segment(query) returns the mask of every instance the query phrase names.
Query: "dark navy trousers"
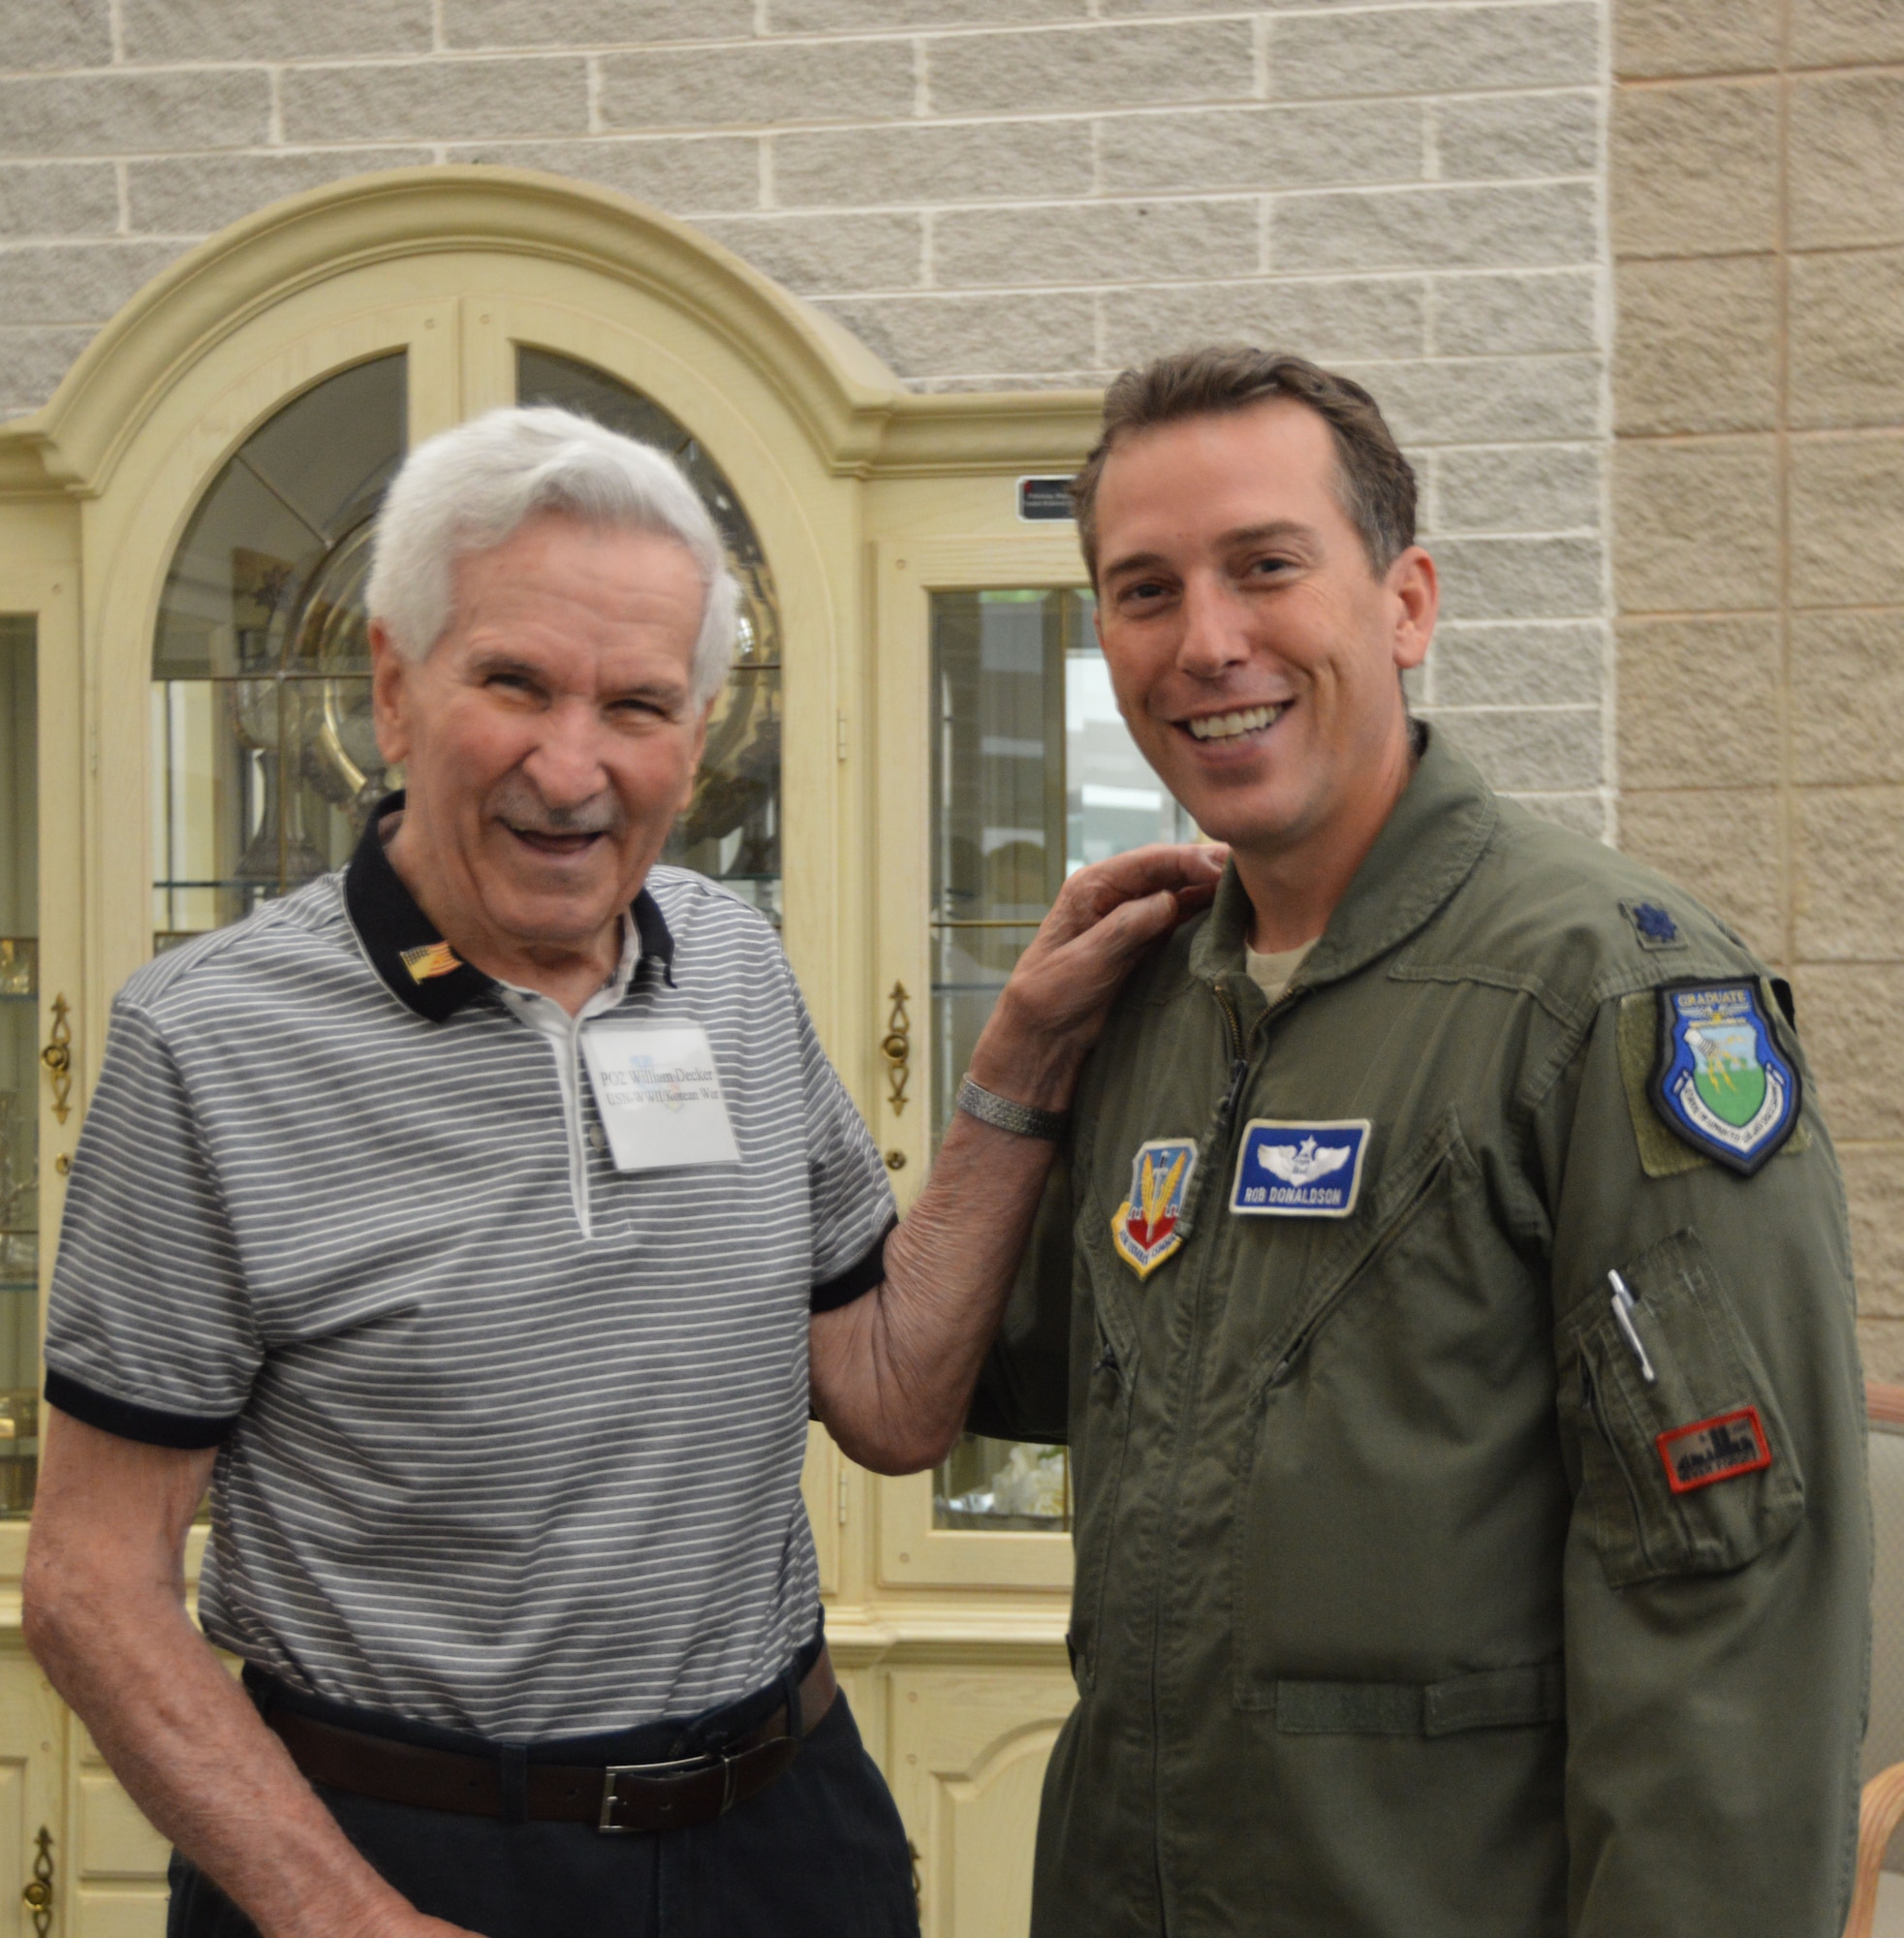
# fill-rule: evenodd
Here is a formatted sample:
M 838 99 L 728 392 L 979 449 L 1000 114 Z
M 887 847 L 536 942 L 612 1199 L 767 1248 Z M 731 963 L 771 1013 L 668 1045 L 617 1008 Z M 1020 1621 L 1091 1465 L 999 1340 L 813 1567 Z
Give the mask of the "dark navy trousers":
M 570 1822 L 515 1824 L 371 1800 L 320 1787 L 319 1794 L 366 1860 L 421 1910 L 488 1938 L 918 1938 L 919 1927 L 907 1838 L 886 1782 L 866 1753 L 842 1691 L 781 1778 L 715 1823 L 661 1834 L 608 1835 Z M 255 1927 L 206 1877 L 175 1854 L 167 1938 L 257 1938 Z

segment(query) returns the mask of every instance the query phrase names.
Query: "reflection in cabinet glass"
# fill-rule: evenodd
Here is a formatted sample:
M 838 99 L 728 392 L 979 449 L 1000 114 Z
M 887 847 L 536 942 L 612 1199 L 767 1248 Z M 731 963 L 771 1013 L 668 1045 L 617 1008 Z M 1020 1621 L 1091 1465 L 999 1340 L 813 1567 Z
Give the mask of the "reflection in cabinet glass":
M 948 1123 L 956 1087 L 995 998 L 1068 874 L 1086 864 L 1151 841 L 1194 839 L 1194 827 L 1140 756 L 1118 712 L 1093 626 L 1091 595 L 1082 589 L 934 591 L 930 610 L 933 721 L 931 931 L 934 1146 Z M 935 1477 L 935 1524 L 940 1527 L 1066 1530 L 1071 1512 L 1068 1461 L 1062 1451 L 967 1436 Z
M 36 979 L 38 921 L 37 624 L 31 615 L 0 615 L 0 1515 L 16 1517 L 31 1511 L 37 1466 L 38 1274 L 38 1121 L 41 1077 Z
M 517 396 L 522 404 L 551 404 L 583 415 L 675 456 L 713 516 L 741 593 L 735 669 L 716 703 L 694 797 L 671 837 L 662 859 L 717 879 L 777 923 L 780 920 L 781 637 L 772 577 L 757 534 L 731 484 L 689 430 L 648 398 L 594 366 L 526 345 L 518 349 Z
M 370 806 L 390 784 L 372 729 L 364 593 L 376 510 L 406 448 L 406 367 L 402 353 L 345 369 L 303 392 L 252 434 L 217 476 L 187 525 L 164 588 L 155 638 L 152 710 L 155 946 L 221 925 L 345 860 Z

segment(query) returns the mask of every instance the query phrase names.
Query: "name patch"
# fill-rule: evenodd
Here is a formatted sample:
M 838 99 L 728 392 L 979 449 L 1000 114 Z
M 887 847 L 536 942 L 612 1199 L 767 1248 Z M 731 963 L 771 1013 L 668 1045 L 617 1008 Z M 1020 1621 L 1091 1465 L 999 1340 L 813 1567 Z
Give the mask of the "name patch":
M 1671 1491 L 1680 1494 L 1771 1466 L 1773 1458 L 1756 1407 L 1746 1406 L 1717 1417 L 1659 1434 L 1656 1440 Z
M 1255 1119 L 1246 1124 L 1229 1208 L 1239 1215 L 1348 1217 L 1358 1201 L 1371 1122 L 1365 1119 L 1314 1122 Z
M 581 1044 L 591 1083 L 616 1170 L 624 1172 L 740 1161 L 713 1055 L 704 1030 L 698 1025 L 661 1027 L 596 1022 L 581 1030 Z

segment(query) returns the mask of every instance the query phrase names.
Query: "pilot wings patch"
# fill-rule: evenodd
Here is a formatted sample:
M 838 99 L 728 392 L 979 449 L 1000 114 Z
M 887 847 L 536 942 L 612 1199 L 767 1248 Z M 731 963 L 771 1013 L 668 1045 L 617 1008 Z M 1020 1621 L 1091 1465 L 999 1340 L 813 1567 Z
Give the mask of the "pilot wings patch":
M 1233 1213 L 1245 1215 L 1347 1217 L 1354 1210 L 1359 1190 L 1371 1120 L 1305 1122 L 1255 1119 L 1246 1124 L 1230 1206 Z

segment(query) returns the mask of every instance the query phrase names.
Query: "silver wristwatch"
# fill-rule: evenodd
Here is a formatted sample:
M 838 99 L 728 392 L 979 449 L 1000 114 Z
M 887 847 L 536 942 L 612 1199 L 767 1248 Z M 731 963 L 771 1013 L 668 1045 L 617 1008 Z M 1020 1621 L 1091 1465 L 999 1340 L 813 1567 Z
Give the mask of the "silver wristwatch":
M 981 1086 L 967 1075 L 956 1093 L 955 1108 L 995 1128 L 1018 1136 L 1051 1141 L 1062 1141 L 1069 1123 L 1069 1112 L 1047 1110 L 1004 1098 Z

